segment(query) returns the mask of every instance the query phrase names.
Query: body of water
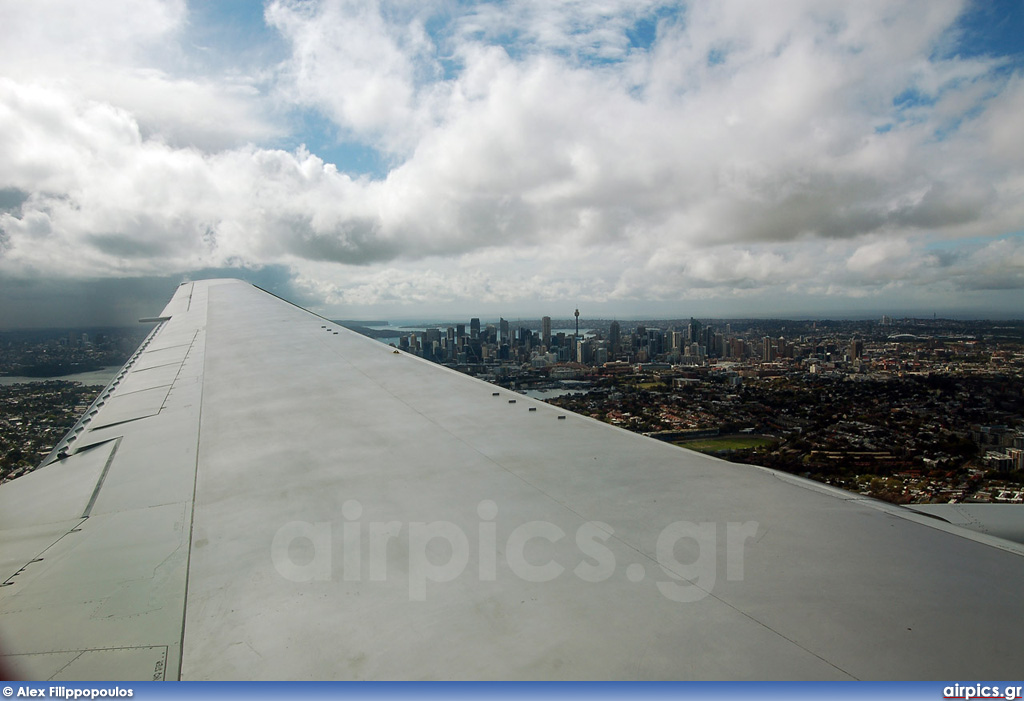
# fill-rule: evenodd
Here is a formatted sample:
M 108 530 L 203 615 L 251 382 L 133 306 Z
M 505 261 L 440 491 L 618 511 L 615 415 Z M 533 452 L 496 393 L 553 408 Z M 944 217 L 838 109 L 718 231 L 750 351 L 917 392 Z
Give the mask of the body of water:
M 120 370 L 122 366 L 108 366 L 99 370 L 55 377 L 44 378 L 15 376 L 0 376 L 0 385 L 9 385 L 56 380 L 80 382 L 86 385 L 105 385 L 112 381 Z

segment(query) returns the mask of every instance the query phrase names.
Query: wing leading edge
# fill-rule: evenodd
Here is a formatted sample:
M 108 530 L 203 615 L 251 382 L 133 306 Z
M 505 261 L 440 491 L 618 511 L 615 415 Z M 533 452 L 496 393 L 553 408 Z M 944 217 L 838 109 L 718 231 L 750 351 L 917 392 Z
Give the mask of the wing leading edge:
M 161 314 L 160 325 L 58 460 L 0 489 L 0 560 L 8 586 L 0 588 L 0 642 L 14 668 L 40 678 L 669 678 L 998 678 L 1019 675 L 1017 652 L 1024 643 L 1021 546 L 772 471 L 727 463 L 621 430 L 497 388 L 371 341 L 237 280 L 186 282 Z

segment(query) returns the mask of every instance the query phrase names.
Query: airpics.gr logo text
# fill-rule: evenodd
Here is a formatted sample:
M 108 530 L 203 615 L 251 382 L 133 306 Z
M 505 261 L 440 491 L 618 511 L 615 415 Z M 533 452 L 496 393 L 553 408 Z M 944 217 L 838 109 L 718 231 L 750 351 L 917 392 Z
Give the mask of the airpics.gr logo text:
M 971 685 L 963 685 L 959 684 L 944 687 L 943 698 L 948 699 L 1003 699 L 1012 700 L 1021 698 L 1022 686 L 1015 686 L 985 685 L 978 683 Z
M 341 539 L 336 538 L 338 528 L 330 522 L 291 521 L 277 529 L 271 545 L 272 564 L 281 576 L 293 582 L 329 581 L 338 573 L 344 581 L 386 581 L 391 577 L 407 577 L 409 600 L 426 601 L 428 584 L 451 582 L 462 576 L 474 576 L 483 582 L 496 581 L 501 576 L 513 576 L 530 583 L 548 582 L 570 574 L 590 584 L 609 580 L 620 567 L 610 543 L 616 532 L 608 523 L 586 520 L 571 535 L 551 521 L 531 520 L 498 534 L 498 504 L 487 499 L 477 505 L 478 523 L 468 530 L 452 521 L 362 521 L 363 509 L 359 501 L 349 500 L 342 505 Z M 674 602 L 696 602 L 708 596 L 720 575 L 720 559 L 724 561 L 724 578 L 733 582 L 744 578 L 744 551 L 747 540 L 758 535 L 760 525 L 754 521 L 725 523 L 677 521 L 667 524 L 654 539 L 653 557 L 627 545 L 616 550 L 635 553 L 637 561 L 626 565 L 625 577 L 635 584 L 647 578 L 650 565 L 660 572 L 656 585 L 662 595 Z M 466 572 L 472 560 L 477 564 L 470 575 Z M 340 539 L 340 553 L 334 550 Z

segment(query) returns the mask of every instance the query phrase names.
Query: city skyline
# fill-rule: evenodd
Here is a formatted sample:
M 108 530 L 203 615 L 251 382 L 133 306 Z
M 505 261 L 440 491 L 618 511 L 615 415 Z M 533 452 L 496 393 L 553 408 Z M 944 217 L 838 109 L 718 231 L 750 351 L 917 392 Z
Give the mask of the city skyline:
M 1016 1 L 919 0 L 882 4 L 788 0 L 770 5 L 734 0 L 709 5 L 666 1 L 470 4 L 275 0 L 249 3 L 168 0 L 7 3 L 0 12 L 0 292 L 0 328 L 124 323 L 157 312 L 175 284 L 216 275 L 243 278 L 327 317 L 393 319 L 557 314 L 580 306 L 596 317 L 865 317 L 878 315 L 1019 318 L 1024 278 L 1024 135 L 1016 125 L 1024 106 L 1024 8 Z
M 139 282 L 144 295 L 137 297 L 116 297 L 106 289 L 101 289 L 81 300 L 62 292 L 55 300 L 43 300 L 48 303 L 43 316 L 19 314 L 21 305 L 31 305 L 33 301 L 24 291 L 13 289 L 4 297 L 6 304 L 0 308 L 0 332 L 17 332 L 130 328 L 137 326 L 139 319 L 150 317 L 162 307 L 151 300 L 149 294 L 159 294 L 160 287 L 153 281 L 115 281 L 120 289 Z M 580 313 L 581 325 L 599 321 L 616 321 L 627 324 L 680 321 L 693 318 L 703 321 L 725 322 L 790 321 L 848 321 L 877 322 L 884 318 L 899 320 L 1007 321 L 1024 322 L 1024 308 L 1017 307 L 987 313 L 982 310 L 948 310 L 944 313 L 922 309 L 895 311 L 889 309 L 841 310 L 832 313 L 807 311 L 787 314 L 773 310 L 762 313 L 711 314 L 689 313 L 685 309 L 698 309 L 699 305 L 664 304 L 651 306 L 651 313 Z M 539 307 L 541 311 L 531 314 L 505 310 L 492 312 L 456 311 L 451 313 L 423 311 L 417 314 L 375 317 L 369 313 L 347 316 L 341 313 L 324 318 L 356 325 L 373 326 L 375 322 L 382 322 L 395 329 L 466 324 L 472 318 L 478 318 L 482 324 L 498 325 L 502 319 L 510 323 L 539 323 L 546 315 L 563 330 L 571 330 L 574 324 L 571 304 L 566 309 L 546 313 L 550 306 Z

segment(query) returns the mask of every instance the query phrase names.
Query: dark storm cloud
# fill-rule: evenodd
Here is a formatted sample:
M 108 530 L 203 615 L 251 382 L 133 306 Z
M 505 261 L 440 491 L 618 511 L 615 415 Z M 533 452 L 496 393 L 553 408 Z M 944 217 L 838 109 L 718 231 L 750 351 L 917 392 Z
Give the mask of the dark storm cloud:
M 968 223 L 977 220 L 984 212 L 985 208 L 995 201 L 995 194 L 990 186 L 982 187 L 966 185 L 953 186 L 943 182 L 937 182 L 932 185 L 919 203 L 900 212 L 894 219 L 897 224 L 922 228 L 938 228 Z
M 0 188 L 0 212 L 13 212 L 19 209 L 24 202 L 28 199 L 29 194 L 16 188 Z
M 887 219 L 880 202 L 886 185 L 872 178 L 854 177 L 841 178 L 827 173 L 815 173 L 810 175 L 790 174 L 780 176 L 777 182 L 759 188 L 756 198 L 731 203 L 729 215 L 735 237 L 752 242 L 792 240 L 808 234 L 829 238 L 850 238 L 877 230 L 885 224 Z
M 158 315 L 182 281 L 226 277 L 244 279 L 279 296 L 301 305 L 311 305 L 314 301 L 292 285 L 292 277 L 285 266 L 267 266 L 256 270 L 241 268 L 213 268 L 200 270 L 184 275 L 71 280 L 40 277 L 16 279 L 5 277 L 0 280 L 0 329 L 44 327 L 113 326 L 130 326 L 138 323 L 138 319 Z
M 392 260 L 400 254 L 400 248 L 395 243 L 381 236 L 381 226 L 379 221 L 367 218 L 354 218 L 339 224 L 327 231 L 317 231 L 307 217 L 296 216 L 282 222 L 282 228 L 291 242 L 290 252 L 312 261 L 330 261 L 355 265 L 366 265 L 382 261 Z
M 151 258 L 166 255 L 172 251 L 173 247 L 169 242 L 161 240 L 144 238 L 133 234 L 115 234 L 94 235 L 87 237 L 88 242 L 104 253 L 120 258 Z

